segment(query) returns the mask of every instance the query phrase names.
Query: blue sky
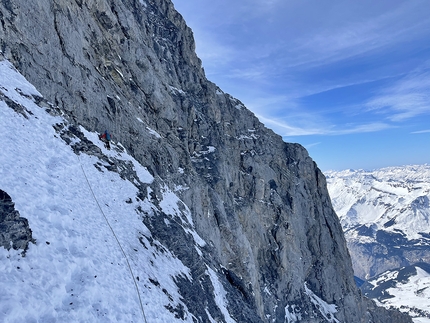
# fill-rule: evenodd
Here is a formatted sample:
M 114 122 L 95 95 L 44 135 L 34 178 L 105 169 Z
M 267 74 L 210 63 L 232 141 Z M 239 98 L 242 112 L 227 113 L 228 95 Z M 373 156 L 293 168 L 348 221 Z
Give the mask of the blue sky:
M 218 85 L 222 90 L 241 100 L 267 126 L 283 137 L 286 142 L 298 142 L 307 148 L 311 156 L 322 170 L 371 169 L 389 166 L 430 163 L 430 2 L 426 0 L 403 1 L 391 0 L 317 0 L 243 0 L 239 1 L 173 0 L 175 7 L 182 15 L 195 34 L 197 55 L 202 59 L 207 78 Z

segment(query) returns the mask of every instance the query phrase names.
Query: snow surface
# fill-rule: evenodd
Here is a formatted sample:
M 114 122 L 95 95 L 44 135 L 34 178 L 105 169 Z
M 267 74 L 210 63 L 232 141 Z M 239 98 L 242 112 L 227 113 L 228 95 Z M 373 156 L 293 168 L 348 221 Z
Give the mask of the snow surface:
M 145 128 L 149 131 L 149 133 L 159 139 L 162 138 L 160 134 L 154 130 L 148 127 Z
M 314 305 L 315 307 L 324 318 L 326 322 L 333 323 L 340 323 L 340 321 L 335 318 L 335 313 L 337 313 L 337 306 L 333 304 L 329 304 L 316 295 L 313 291 L 308 288 L 306 282 L 304 285 L 304 293 L 308 296 L 310 300 Z M 301 322 L 302 318 L 302 314 L 300 310 L 297 305 L 287 305 L 285 308 L 285 323 L 290 323 Z
M 410 276 L 407 281 L 396 281 L 393 287 L 386 289 L 389 295 L 394 296 L 377 302 L 381 305 L 388 308 L 394 307 L 408 313 L 413 317 L 413 321 L 417 323 L 430 323 L 430 318 L 421 316 L 424 313 L 430 314 L 430 274 L 419 267 L 415 267 L 418 274 Z M 375 288 L 387 281 L 396 280 L 399 271 L 389 271 L 380 275 L 375 279 L 368 281 Z
M 337 313 L 337 309 L 336 305 L 332 304 L 329 304 L 320 298 L 316 295 L 308 288 L 306 284 L 304 285 L 306 294 L 309 296 L 312 302 L 320 312 L 327 321 L 327 322 L 334 323 L 341 323 L 335 318 L 334 314 Z
M 181 89 L 179 89 L 173 86 L 169 86 L 171 90 L 172 93 L 177 94 L 185 95 L 186 93 Z
M 286 323 L 289 323 L 300 322 L 301 318 L 301 313 L 296 309 L 296 305 L 289 305 L 285 307 L 285 317 Z
M 219 281 L 215 272 L 215 271 L 208 267 L 207 269 L 207 273 L 209 276 L 211 280 L 214 289 L 215 297 L 215 301 L 218 306 L 221 310 L 227 323 L 235 323 L 236 321 L 232 319 L 230 315 L 226 309 L 227 305 L 226 292 L 223 287 L 221 283 Z
M 53 117 L 35 104 L 31 95 L 41 96 L 39 92 L 6 61 L 0 61 L 0 90 L 5 96 L 28 109 L 27 118 L 11 109 L 4 101 L 0 101 L 0 129 L 2 136 L 0 143 L 0 188 L 9 194 L 21 216 L 28 219 L 36 244 L 31 244 L 24 258 L 19 251 L 0 249 L 0 323 L 37 322 L 193 322 L 192 316 L 182 302 L 174 278 L 180 276 L 191 279 L 188 268 L 157 241 L 150 243 L 151 235 L 135 208 L 149 210 L 156 207 L 148 202 L 136 199 L 137 188 L 114 172 L 98 170 L 93 164 L 101 162 L 97 157 L 84 154 L 77 156 L 65 142 L 61 140 L 52 125 L 65 121 L 60 117 Z M 151 183 L 153 179 L 147 170 L 126 153 L 105 149 L 96 134 L 81 128 L 88 139 L 98 146 L 107 157 L 131 161 L 142 183 Z M 178 198 L 170 193 L 165 195 L 162 204 L 165 209 L 178 209 Z M 185 319 L 179 319 L 164 307 L 170 304 L 175 308 L 179 303 L 184 307 Z M 202 245 L 204 241 L 194 232 L 195 239 Z M 192 223 L 187 223 L 187 230 L 193 231 Z M 191 219 L 185 217 L 184 223 Z

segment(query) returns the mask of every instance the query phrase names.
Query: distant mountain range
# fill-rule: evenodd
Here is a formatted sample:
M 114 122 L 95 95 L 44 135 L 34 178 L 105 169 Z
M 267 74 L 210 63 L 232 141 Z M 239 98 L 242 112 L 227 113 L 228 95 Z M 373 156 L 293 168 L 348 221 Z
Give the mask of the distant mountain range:
M 376 300 L 386 307 L 395 307 L 410 314 L 416 322 L 430 322 L 430 255 L 430 165 L 417 165 L 416 166 L 390 167 L 372 171 L 356 170 L 348 170 L 339 172 L 331 171 L 325 173 L 333 206 L 340 219 L 350 252 L 357 281 L 365 295 Z
M 352 257 L 355 274 L 362 279 L 372 277 L 387 270 L 422 262 L 430 263 L 430 209 L 429 205 L 430 195 L 430 165 L 392 167 L 372 171 L 356 170 L 349 170 L 338 172 L 332 171 L 325 173 L 333 206 L 341 221 Z

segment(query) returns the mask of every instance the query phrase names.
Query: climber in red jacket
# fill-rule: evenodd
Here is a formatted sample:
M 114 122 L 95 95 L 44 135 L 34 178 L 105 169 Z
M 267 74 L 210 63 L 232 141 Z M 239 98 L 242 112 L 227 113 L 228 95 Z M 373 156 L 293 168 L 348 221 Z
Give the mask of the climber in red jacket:
M 101 135 L 99 135 L 99 139 L 103 141 L 105 143 L 105 147 L 108 149 L 110 149 L 110 143 L 111 137 L 107 130 L 105 130 L 105 132 Z

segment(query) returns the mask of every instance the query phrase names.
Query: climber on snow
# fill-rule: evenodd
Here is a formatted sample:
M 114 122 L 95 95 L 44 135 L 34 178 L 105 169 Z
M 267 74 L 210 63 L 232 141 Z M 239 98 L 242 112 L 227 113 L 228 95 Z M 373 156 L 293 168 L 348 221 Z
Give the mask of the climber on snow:
M 105 147 L 108 149 L 110 149 L 110 143 L 111 137 L 107 130 L 105 130 L 105 132 L 101 135 L 99 135 L 99 139 L 103 141 L 105 143 Z

